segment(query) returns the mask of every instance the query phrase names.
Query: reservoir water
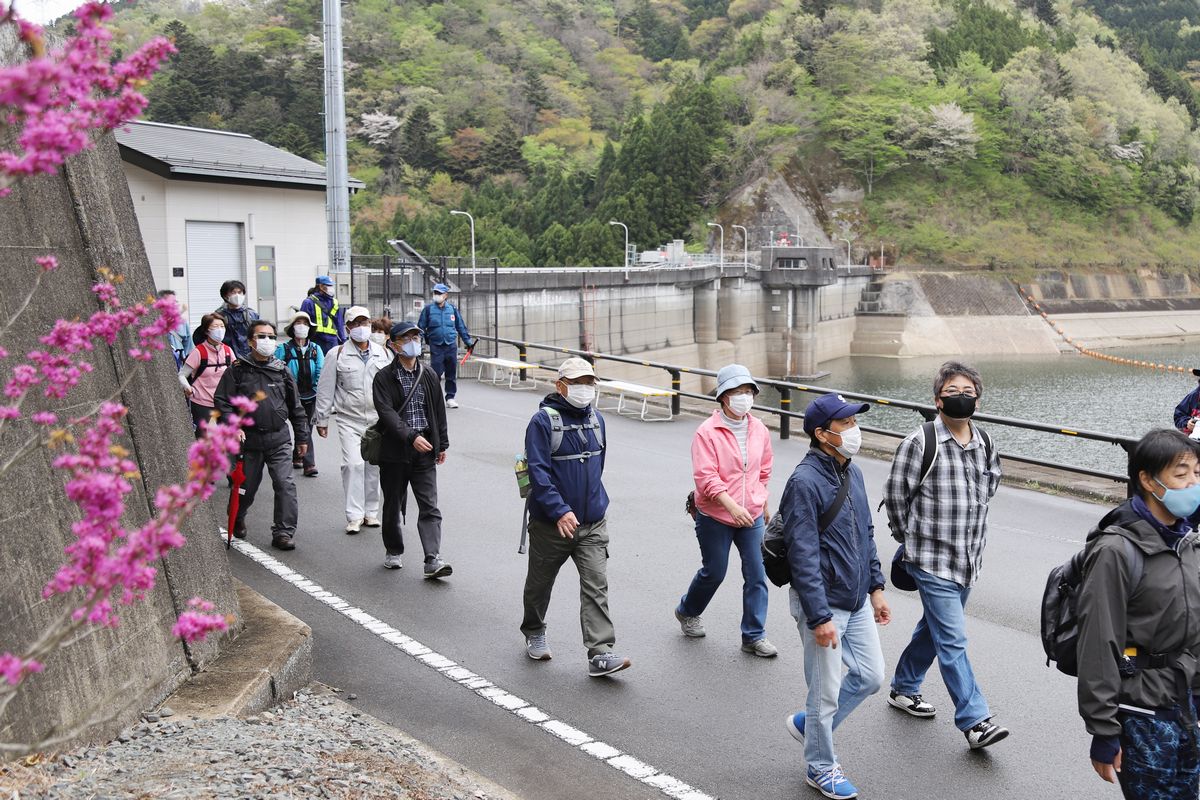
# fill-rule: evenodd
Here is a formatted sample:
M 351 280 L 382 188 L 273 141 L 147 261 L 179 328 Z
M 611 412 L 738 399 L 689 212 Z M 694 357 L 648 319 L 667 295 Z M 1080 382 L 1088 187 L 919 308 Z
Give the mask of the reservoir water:
M 979 369 L 985 386 L 980 405 L 981 412 L 1074 428 L 1137 437 L 1155 427 L 1173 427 L 1173 407 L 1198 383 L 1193 375 L 1121 365 L 1073 354 L 1058 355 L 962 359 Z M 848 357 L 821 363 L 820 368 L 831 374 L 813 382 L 820 386 L 930 404 L 933 377 L 944 358 L 895 358 Z M 1125 451 L 1114 445 L 993 425 L 988 427 L 1000 451 L 1123 474 L 1126 469 Z M 1142 349 L 1126 347 L 1112 353 L 1131 358 L 1187 367 L 1200 366 L 1200 356 L 1193 345 L 1173 345 Z M 874 404 L 862 421 L 866 425 L 897 432 L 911 432 L 921 421 L 919 414 Z M 795 400 L 798 410 L 815 395 L 801 394 Z M 765 403 L 776 404 L 777 398 L 764 396 Z

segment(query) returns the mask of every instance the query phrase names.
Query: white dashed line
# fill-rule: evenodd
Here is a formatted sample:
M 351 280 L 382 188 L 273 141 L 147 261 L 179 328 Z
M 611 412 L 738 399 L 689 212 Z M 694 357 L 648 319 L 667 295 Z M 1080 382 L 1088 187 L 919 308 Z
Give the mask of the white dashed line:
M 529 702 L 469 670 L 325 589 L 258 548 L 241 540 L 235 540 L 232 547 L 287 582 L 351 620 L 383 641 L 407 654 L 415 660 L 525 722 L 535 725 L 561 741 L 676 800 L 715 800 L 711 796 L 668 774 L 659 770 L 565 722 L 554 718 Z

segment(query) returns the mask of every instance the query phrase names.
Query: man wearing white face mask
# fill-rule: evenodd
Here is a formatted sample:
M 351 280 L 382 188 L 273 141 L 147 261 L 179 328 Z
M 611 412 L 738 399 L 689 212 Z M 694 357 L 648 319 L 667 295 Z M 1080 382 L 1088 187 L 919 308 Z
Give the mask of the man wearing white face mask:
M 220 286 L 220 293 L 224 303 L 213 312 L 224 319 L 226 331 L 224 343 L 230 347 L 238 358 L 250 357 L 254 349 L 254 343 L 249 340 L 249 326 L 260 317 L 255 310 L 247 305 L 247 294 L 245 285 L 239 280 L 227 280 Z
M 341 451 L 341 468 L 347 523 L 344 531 L 350 535 L 358 534 L 363 526 L 380 527 L 379 468 L 363 461 L 360 446 L 364 431 L 378 419 L 373 400 L 372 386 L 376 374 L 390 363 L 391 355 L 384 347 L 370 340 L 371 324 L 369 312 L 365 307 L 352 306 L 345 312 L 349 341 L 332 348 L 326 355 L 326 364 L 318 382 L 315 415 L 316 433 L 323 438 L 327 438 L 330 417 L 336 418 Z
M 606 449 L 603 420 L 591 405 L 596 395 L 595 374 L 591 363 L 574 356 L 560 364 L 555 392 L 546 396 L 526 428 L 525 447 L 530 483 L 528 502 L 529 562 L 523 597 L 524 613 L 521 629 L 526 638 L 526 653 L 532 660 L 549 660 L 552 656 L 546 640 L 546 615 L 555 579 L 564 562 L 572 558 L 580 575 L 580 617 L 590 676 L 601 677 L 630 667 L 630 660 L 614 653 L 615 634 L 608 609 L 607 561 L 609 540 L 605 516 L 609 501 L 602 480 Z
M 860 468 L 850 462 L 862 444 L 856 416 L 870 409 L 866 403 L 850 403 L 837 394 L 826 394 L 814 400 L 805 411 L 803 428 L 810 437 L 811 448 L 789 479 L 779 508 L 791 574 L 790 606 L 802 638 L 808 696 L 805 710 L 788 716 L 785 724 L 793 737 L 805 744 L 806 782 L 829 798 L 855 798 L 858 792 L 843 772 L 833 747 L 833 732 L 859 704 L 880 689 L 885 676 L 883 657 L 876 625 L 888 624 L 891 614 L 883 590 L 885 584 L 875 544 L 872 517 Z

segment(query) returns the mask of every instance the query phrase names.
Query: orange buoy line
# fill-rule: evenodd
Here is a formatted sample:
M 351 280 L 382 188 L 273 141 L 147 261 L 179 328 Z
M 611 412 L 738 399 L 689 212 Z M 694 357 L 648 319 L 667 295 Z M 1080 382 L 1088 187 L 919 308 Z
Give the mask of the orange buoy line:
M 1032 295 L 1027 293 L 1019 284 L 1014 283 L 1019 294 L 1062 339 L 1079 353 L 1092 358 L 1135 367 L 1160 370 L 1169 372 L 1190 373 L 1190 369 L 1182 366 L 1166 364 L 1128 358 L 1096 351 L 1086 348 L 1066 334 L 1063 327 L 1055 323 L 1042 308 Z

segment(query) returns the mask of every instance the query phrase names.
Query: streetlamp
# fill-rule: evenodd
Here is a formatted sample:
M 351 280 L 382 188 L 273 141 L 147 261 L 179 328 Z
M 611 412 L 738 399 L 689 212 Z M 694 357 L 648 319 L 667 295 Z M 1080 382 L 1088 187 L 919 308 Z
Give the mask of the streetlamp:
M 720 231 L 720 246 L 719 265 L 720 273 L 723 274 L 724 252 L 724 235 L 723 226 L 719 224 L 711 222 L 708 222 L 706 226 L 716 228 Z
M 837 237 L 838 240 L 843 241 L 847 244 L 847 266 L 851 265 L 851 242 L 849 239 L 842 237 Z
M 739 225 L 731 225 L 732 228 L 741 230 L 743 238 L 743 248 L 744 252 L 743 254 L 744 274 L 748 273 L 748 239 L 746 227 Z
M 475 226 L 473 217 L 470 213 L 458 210 L 452 210 L 450 215 L 458 215 L 467 217 L 470 224 L 471 248 L 472 278 L 472 286 L 477 285 L 477 279 L 475 271 L 476 263 L 475 230 Z
M 613 220 L 609 220 L 609 226 L 619 226 L 623 228 L 625 241 L 624 248 L 623 267 L 624 265 L 626 271 L 625 278 L 628 279 L 629 258 L 629 232 L 626 224 Z

